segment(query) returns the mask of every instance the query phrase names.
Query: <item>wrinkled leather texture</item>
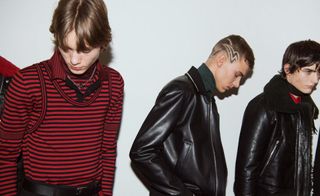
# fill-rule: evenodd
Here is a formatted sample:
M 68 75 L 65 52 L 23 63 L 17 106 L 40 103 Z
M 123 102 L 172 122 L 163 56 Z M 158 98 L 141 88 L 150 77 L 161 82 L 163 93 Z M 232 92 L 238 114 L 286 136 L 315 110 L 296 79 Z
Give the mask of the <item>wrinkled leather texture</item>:
M 1 75 L 0 76 L 0 116 L 2 113 L 4 101 L 5 93 L 9 85 L 9 83 L 11 79 L 10 77 L 5 77 Z
M 236 196 L 288 196 L 309 196 L 311 188 L 311 165 L 312 159 L 311 154 L 312 144 L 311 144 L 314 127 L 313 121 L 314 117 L 314 110 L 313 105 L 306 103 L 299 103 L 294 110 L 290 109 L 286 110 L 283 108 L 290 108 L 283 105 L 291 100 L 287 100 L 281 103 L 281 100 L 286 100 L 280 96 L 276 96 L 270 92 L 264 92 L 252 100 L 248 105 L 244 114 L 240 135 L 236 165 L 234 192 Z M 289 97 L 287 91 L 284 96 Z
M 197 78 L 193 67 L 193 72 L 188 71 L 190 74 L 178 77 L 166 85 L 159 94 L 155 104 L 151 111 L 145 120 L 131 148 L 130 155 L 134 169 L 143 176 L 150 187 L 150 195 L 177 195 L 186 196 L 190 195 L 209 196 L 224 196 L 225 194 L 227 171 L 219 130 L 219 116 L 214 99 L 215 98 L 206 96 L 199 91 L 200 82 Z

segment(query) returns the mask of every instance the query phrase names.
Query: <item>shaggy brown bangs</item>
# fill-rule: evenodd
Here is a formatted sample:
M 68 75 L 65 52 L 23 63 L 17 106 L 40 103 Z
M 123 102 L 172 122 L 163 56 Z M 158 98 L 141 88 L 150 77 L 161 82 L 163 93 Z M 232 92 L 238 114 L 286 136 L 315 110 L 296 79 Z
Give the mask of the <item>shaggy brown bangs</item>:
M 67 48 L 65 39 L 68 33 L 69 33 L 74 29 L 77 36 L 77 51 L 86 51 L 98 47 L 106 48 L 109 44 L 111 40 L 111 29 L 109 25 L 106 7 L 102 0 L 61 0 L 58 5 L 54 13 L 51 26 L 50 27 L 50 31 L 54 36 L 54 43 L 56 47 L 60 47 L 61 49 L 66 50 Z

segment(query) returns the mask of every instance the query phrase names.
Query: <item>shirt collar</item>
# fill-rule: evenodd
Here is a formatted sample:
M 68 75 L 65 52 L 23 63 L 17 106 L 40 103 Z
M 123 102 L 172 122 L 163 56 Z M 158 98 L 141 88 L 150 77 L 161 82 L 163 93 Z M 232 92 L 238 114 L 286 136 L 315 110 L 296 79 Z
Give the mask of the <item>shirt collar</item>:
M 215 90 L 215 81 L 214 77 L 212 73 L 205 63 L 203 63 L 198 69 L 198 71 L 204 84 L 206 91 L 212 95 Z
M 291 98 L 295 104 L 301 103 L 301 96 L 296 96 L 291 93 L 289 93 L 289 94 Z

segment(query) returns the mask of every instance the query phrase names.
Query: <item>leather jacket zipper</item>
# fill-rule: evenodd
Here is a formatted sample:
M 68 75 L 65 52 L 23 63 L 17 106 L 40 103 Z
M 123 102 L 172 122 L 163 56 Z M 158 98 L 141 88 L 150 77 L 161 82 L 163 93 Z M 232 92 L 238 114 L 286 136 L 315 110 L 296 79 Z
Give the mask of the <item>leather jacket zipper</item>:
M 218 182 L 217 165 L 215 153 L 215 150 L 212 139 L 211 122 L 212 109 L 213 105 L 212 106 L 212 101 L 213 100 L 209 99 L 210 100 L 209 103 L 210 101 L 209 108 L 209 129 L 210 135 L 211 145 L 213 153 L 213 159 L 215 171 L 215 196 L 219 195 L 218 194 Z
M 260 173 L 260 176 L 263 174 L 266 168 L 269 164 L 271 160 L 275 154 L 280 142 L 279 138 L 278 140 L 276 140 L 274 147 L 273 147 L 269 157 L 268 158 L 265 164 Z

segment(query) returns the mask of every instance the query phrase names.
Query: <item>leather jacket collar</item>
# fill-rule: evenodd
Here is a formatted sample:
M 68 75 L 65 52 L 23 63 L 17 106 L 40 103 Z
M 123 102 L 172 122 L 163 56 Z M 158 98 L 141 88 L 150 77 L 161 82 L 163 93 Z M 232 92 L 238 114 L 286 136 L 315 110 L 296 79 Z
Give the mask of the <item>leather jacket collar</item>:
M 193 65 L 186 74 L 186 76 L 190 79 L 197 90 L 198 93 L 206 95 L 204 94 L 206 94 L 206 90 L 202 80 L 201 77 L 201 76 L 198 71 Z

